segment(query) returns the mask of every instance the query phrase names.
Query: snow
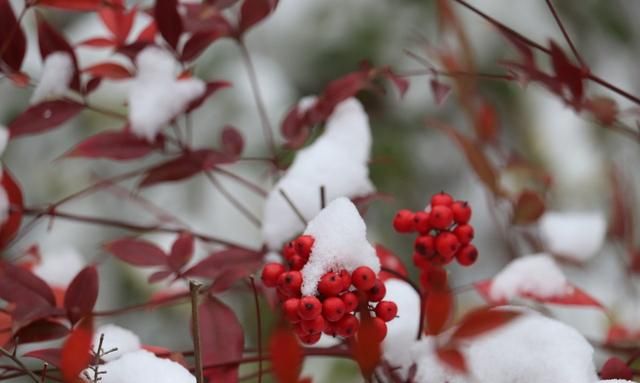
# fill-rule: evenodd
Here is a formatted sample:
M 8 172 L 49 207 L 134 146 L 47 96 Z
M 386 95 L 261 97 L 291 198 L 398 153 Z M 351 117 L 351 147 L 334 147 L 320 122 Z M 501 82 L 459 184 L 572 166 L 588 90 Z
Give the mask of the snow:
M 461 350 L 465 356 L 470 372 L 468 376 L 458 375 L 439 362 L 434 352 L 435 340 L 430 337 L 416 343 L 412 350 L 413 358 L 409 363 L 416 363 L 418 367 L 415 382 L 420 383 L 446 382 L 452 383 L 585 383 L 597 381 L 596 370 L 593 361 L 593 349 L 583 336 L 570 326 L 556 320 L 545 317 L 529 310 L 524 311 L 524 316 L 463 346 Z
M 32 95 L 30 102 L 32 104 L 36 104 L 51 98 L 58 98 L 64 96 L 68 89 L 69 84 L 73 76 L 74 70 L 73 60 L 69 54 L 65 52 L 55 52 L 48 55 L 44 61 L 42 73 L 41 77 Z
M 547 212 L 540 219 L 540 229 L 542 237 L 548 248 L 552 253 L 561 255 L 579 261 L 584 261 L 589 259 L 596 255 L 603 245 L 606 236 L 607 222 L 605 216 L 600 212 Z
M 6 221 L 9 216 L 10 207 L 10 203 L 9 198 L 4 187 L 0 187 L 0 224 L 2 224 Z M 0 179 L 2 175 L 1 171 L 1 167 L 0 169 Z
M 137 73 L 131 84 L 128 100 L 130 110 L 129 117 L 132 131 L 137 135 L 150 141 L 154 140 L 159 130 L 187 107 L 189 103 L 202 95 L 205 90 L 205 83 L 199 79 L 193 78 L 178 80 L 175 73 L 177 68 L 177 64 L 171 54 L 157 47 L 147 47 L 136 58 Z
M 4 153 L 10 137 L 9 136 L 9 131 L 7 127 L 3 125 L 0 124 L 0 156 Z
M 378 274 L 380 266 L 375 250 L 367 240 L 366 235 L 366 226 L 355 205 L 348 199 L 343 196 L 334 200 L 309 223 L 304 233 L 313 236 L 315 240 L 312 249 L 311 257 L 301 271 L 303 280 L 301 291 L 302 295 L 315 295 L 317 291 L 317 285 L 321 277 L 329 271 L 338 271 L 345 268 L 349 273 L 361 266 L 368 266 Z
M 517 259 L 508 264 L 505 268 L 494 277 L 491 287 L 490 294 L 492 299 L 497 300 L 510 300 L 516 296 L 530 294 L 540 298 L 546 298 L 565 294 L 570 288 L 566 278 L 562 271 L 550 255 L 543 253 L 525 256 Z
M 314 143 L 298 152 L 294 161 L 286 173 L 276 184 L 266 199 L 263 216 L 263 238 L 270 249 L 279 251 L 284 243 L 305 229 L 304 225 L 280 192 L 281 188 L 301 213 L 304 218 L 308 220 L 315 216 L 320 210 L 320 187 L 324 185 L 327 202 L 343 196 L 350 197 L 362 196 L 372 193 L 375 189 L 369 178 L 368 163 L 372 140 L 367 116 L 361 104 L 356 99 L 352 98 L 339 104 L 328 120 L 324 132 Z M 305 98 L 300 103 L 303 108 L 308 107 L 313 102 L 313 98 Z
M 610 379 L 608 380 L 599 380 L 598 383 L 636 383 L 636 382 L 628 380 L 622 379 Z
M 102 333 L 104 336 L 102 346 L 102 351 L 106 352 L 113 349 L 117 349 L 116 351 L 110 352 L 103 357 L 102 359 L 107 362 L 112 361 L 119 358 L 125 354 L 136 351 L 141 349 L 141 344 L 140 339 L 136 334 L 129 330 L 113 324 L 107 324 L 102 326 L 101 326 L 95 330 L 93 340 L 93 349 L 95 353 L 97 351 L 101 335 Z
M 33 267 L 33 273 L 49 284 L 56 287 L 62 288 L 66 288 L 73 279 L 84 267 L 86 263 L 82 256 L 75 248 L 68 247 L 56 249 L 42 249 L 40 262 Z
M 407 283 L 399 279 L 393 278 L 385 281 L 387 292 L 384 300 L 395 302 L 398 308 L 398 313 L 396 318 L 387 323 L 387 335 L 383 343 L 384 357 L 394 366 L 402 365 L 402 361 L 407 359 L 410 355 L 410 348 L 407 346 L 415 342 L 419 325 L 420 311 L 420 298 L 416 291 Z M 404 377 L 405 371 L 399 371 Z
M 178 363 L 170 360 L 156 357 L 153 353 L 143 350 L 130 352 L 115 360 L 107 363 L 102 366 L 101 371 L 107 371 L 102 376 L 101 383 L 195 383 L 196 381 L 194 376 L 190 374 L 188 370 Z

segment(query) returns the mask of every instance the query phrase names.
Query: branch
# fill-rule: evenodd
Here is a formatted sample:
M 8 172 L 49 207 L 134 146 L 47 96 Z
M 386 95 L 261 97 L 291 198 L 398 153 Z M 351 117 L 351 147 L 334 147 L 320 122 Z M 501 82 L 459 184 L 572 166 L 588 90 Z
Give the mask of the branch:
M 574 45 L 572 40 L 570 37 L 557 13 L 555 8 L 550 0 L 546 0 L 547 5 L 550 10 L 564 37 L 566 41 L 570 47 L 574 55 L 580 64 L 584 68 L 588 68 L 587 67 L 584 61 Z
M 22 369 L 22 371 L 26 373 L 35 383 L 40 383 L 40 380 L 38 376 L 37 376 L 20 361 L 16 356 L 5 349 L 1 347 L 0 348 L 0 353 L 11 360 Z
M 193 281 L 189 282 L 192 313 L 192 332 L 195 357 L 195 374 L 197 383 L 203 383 L 202 355 L 201 350 L 200 337 L 199 318 L 198 301 L 199 291 L 202 285 L 200 283 Z

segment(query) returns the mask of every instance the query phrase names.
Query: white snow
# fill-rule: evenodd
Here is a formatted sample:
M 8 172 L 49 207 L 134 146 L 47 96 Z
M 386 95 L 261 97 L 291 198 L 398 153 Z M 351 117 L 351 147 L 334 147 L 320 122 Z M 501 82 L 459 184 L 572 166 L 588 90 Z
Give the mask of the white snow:
M 72 57 L 67 52 L 55 52 L 48 55 L 44 62 L 41 77 L 32 95 L 30 102 L 32 104 L 36 104 L 51 98 L 58 98 L 64 96 L 68 89 L 69 84 L 73 76 L 74 69 Z
M 176 75 L 177 65 L 175 59 L 166 51 L 156 47 L 149 47 L 140 52 L 136 59 L 137 73 L 131 84 L 128 100 L 130 110 L 129 117 L 132 131 L 137 135 L 150 141 L 154 140 L 159 130 L 187 107 L 189 103 L 202 95 L 205 90 L 204 82 L 196 78 L 177 80 Z
M 10 207 L 10 203 L 9 198 L 4 187 L 0 187 L 0 224 L 2 224 L 6 221 L 9 216 Z M 0 166 L 0 180 L 2 176 L 1 168 Z
M 107 324 L 101 326 L 94 331 L 93 344 L 93 349 L 95 353 L 97 351 L 101 335 L 104 335 L 102 346 L 102 351 L 105 352 L 114 349 L 118 349 L 103 356 L 102 360 L 109 362 L 119 358 L 125 354 L 136 351 L 141 349 L 141 344 L 140 339 L 136 334 L 129 330 L 113 324 Z
M 303 280 L 301 291 L 303 295 L 315 295 L 317 291 L 317 285 L 321 277 L 329 271 L 337 271 L 344 269 L 351 272 L 360 266 L 368 266 L 377 274 L 381 268 L 375 250 L 367 240 L 366 235 L 366 226 L 355 205 L 348 199 L 343 196 L 334 200 L 309 223 L 304 233 L 313 236 L 315 240 L 312 249 L 311 257 L 301 271 Z
M 196 383 L 195 377 L 186 369 L 178 363 L 170 360 L 156 357 L 154 354 L 144 350 L 137 350 L 139 351 L 130 352 L 115 360 L 107 363 L 102 366 L 101 370 L 107 372 L 101 376 L 102 378 L 101 383 Z
M 320 210 L 320 187 L 324 185 L 327 203 L 341 196 L 352 197 L 367 195 L 375 190 L 369 178 L 367 165 L 371 147 L 371 135 L 368 118 L 361 104 L 355 99 L 351 98 L 339 104 L 327 122 L 324 133 L 311 145 L 299 151 L 294 161 L 286 173 L 276 184 L 266 199 L 263 217 L 263 238 L 270 249 L 279 251 L 284 243 L 292 238 L 304 229 L 304 225 L 281 194 L 280 189 L 284 191 L 304 217 L 308 220 L 314 217 Z M 305 98 L 300 103 L 304 109 L 312 102 L 313 98 Z
M 467 376 L 454 373 L 439 361 L 434 352 L 435 342 L 433 338 L 427 338 L 419 342 L 412 348 L 413 356 L 411 363 L 415 362 L 418 366 L 415 382 L 420 383 L 446 382 L 452 383 L 585 383 L 597 381 L 596 370 L 593 361 L 593 349 L 583 336 L 573 328 L 563 323 L 527 310 L 523 317 L 472 341 L 461 349 L 471 373 Z
M 68 247 L 64 248 L 52 249 L 41 248 L 41 261 L 32 268 L 33 273 L 49 284 L 56 287 L 62 288 L 66 288 L 79 271 L 83 269 L 86 263 L 82 256 L 75 248 Z
M 547 212 L 540 219 L 539 225 L 542 237 L 548 248 L 552 253 L 561 255 L 579 261 L 584 261 L 589 259 L 596 255 L 603 245 L 605 238 L 607 226 L 607 222 L 605 216 L 600 212 Z
M 396 318 L 387 323 L 387 335 L 383 342 L 384 358 L 391 363 L 392 366 L 402 366 L 402 361 L 410 357 L 410 345 L 414 343 L 416 338 L 419 325 L 420 309 L 420 297 L 412 287 L 407 283 L 399 279 L 393 278 L 385 281 L 386 293 L 384 300 L 395 302 L 398 308 L 398 313 Z M 404 377 L 406 372 L 401 370 L 399 373 Z
M 550 255 L 542 253 L 526 256 L 516 259 L 510 263 L 500 272 L 494 277 L 490 291 L 491 298 L 497 300 L 509 300 L 519 295 L 523 295 L 530 294 L 540 298 L 546 298 L 566 294 L 570 288 L 565 276 L 562 271 Z
M 9 131 L 7 127 L 3 125 L 0 124 L 0 156 L 4 153 L 10 137 L 9 136 Z
M 610 379 L 608 380 L 599 380 L 598 383 L 636 383 L 636 382 L 628 380 L 622 379 Z

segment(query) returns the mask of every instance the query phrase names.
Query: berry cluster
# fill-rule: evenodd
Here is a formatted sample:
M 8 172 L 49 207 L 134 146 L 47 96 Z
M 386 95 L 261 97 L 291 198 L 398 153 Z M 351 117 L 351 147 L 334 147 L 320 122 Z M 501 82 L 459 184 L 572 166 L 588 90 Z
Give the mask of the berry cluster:
M 423 270 L 429 269 L 433 266 L 442 266 L 451 262 L 454 258 L 463 266 L 470 266 L 477 260 L 478 252 L 475 246 L 471 244 L 474 234 L 474 229 L 469 223 L 472 211 L 467 202 L 454 200 L 449 194 L 441 192 L 432 196 L 430 203 L 430 210 L 414 212 L 407 210 L 398 211 L 393 221 L 394 229 L 398 232 L 403 233 L 418 232 L 419 236 L 415 239 L 413 260 L 415 265 Z
M 318 294 L 314 296 L 301 296 L 302 276 L 300 271 L 309 259 L 314 239 L 307 235 L 303 235 L 284 246 L 283 255 L 289 266 L 288 271 L 284 265 L 277 263 L 268 263 L 263 269 L 261 278 L 265 286 L 275 288 L 282 305 L 283 316 L 294 328 L 301 341 L 306 344 L 315 344 L 323 333 L 333 336 L 348 338 L 357 333 L 360 323 L 356 314 L 362 309 L 373 311 L 376 316 L 372 318 L 380 342 L 386 336 L 387 330 L 386 322 L 390 321 L 396 317 L 397 307 L 393 301 L 382 301 L 387 291 L 383 281 L 379 279 L 371 268 L 364 266 L 358 267 L 351 274 L 347 270 L 333 271 L 324 274 L 318 284 Z

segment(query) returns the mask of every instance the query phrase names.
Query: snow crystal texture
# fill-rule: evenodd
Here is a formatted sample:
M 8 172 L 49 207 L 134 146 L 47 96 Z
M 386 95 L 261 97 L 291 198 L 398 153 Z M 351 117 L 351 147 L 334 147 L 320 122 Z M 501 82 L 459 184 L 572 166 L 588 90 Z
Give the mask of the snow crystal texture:
M 41 77 L 32 95 L 30 102 L 32 104 L 36 104 L 51 98 L 58 98 L 64 96 L 68 89 L 69 84 L 73 76 L 74 70 L 73 62 L 71 56 L 65 52 L 55 52 L 48 55 L 44 61 L 42 73 Z
M 542 237 L 547 247 L 552 253 L 564 256 L 579 261 L 584 261 L 589 259 L 596 255 L 603 245 L 606 236 L 607 222 L 603 214 L 599 212 L 573 212 L 569 213 L 549 212 L 541 217 L 539 225 Z
M 105 352 L 113 349 L 117 349 L 116 351 L 108 353 L 102 358 L 107 362 L 109 362 L 119 358 L 125 354 L 142 349 L 140 339 L 136 334 L 129 330 L 113 324 L 108 324 L 101 326 L 95 330 L 93 340 L 93 349 L 95 353 L 97 351 L 101 335 L 104 335 L 102 346 L 102 351 Z

